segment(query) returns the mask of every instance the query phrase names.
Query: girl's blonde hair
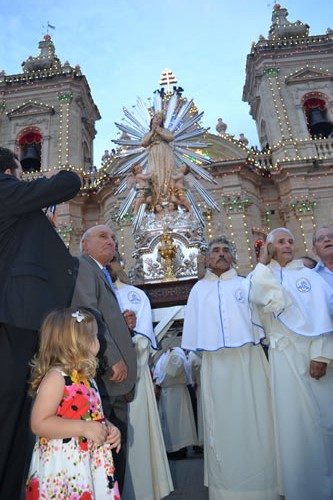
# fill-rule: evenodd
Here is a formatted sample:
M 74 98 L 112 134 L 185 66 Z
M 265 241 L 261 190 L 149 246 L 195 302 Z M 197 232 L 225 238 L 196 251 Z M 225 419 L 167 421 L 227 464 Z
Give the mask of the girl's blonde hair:
M 53 367 L 59 367 L 66 373 L 70 374 L 75 370 L 80 377 L 90 378 L 95 376 L 98 364 L 98 360 L 91 352 L 91 345 L 96 337 L 98 328 L 96 320 L 93 314 L 83 308 L 69 308 L 67 309 L 54 311 L 48 314 L 43 323 L 40 332 L 40 340 L 38 352 L 31 363 L 32 369 L 32 373 L 30 381 L 32 393 L 36 392 L 45 374 Z

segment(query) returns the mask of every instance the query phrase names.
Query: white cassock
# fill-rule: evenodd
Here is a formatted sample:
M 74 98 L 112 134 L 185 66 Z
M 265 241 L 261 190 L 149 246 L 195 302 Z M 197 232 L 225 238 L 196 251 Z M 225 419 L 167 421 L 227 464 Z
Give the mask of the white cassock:
M 202 351 L 201 381 L 204 435 L 205 484 L 209 489 L 209 500 L 272 500 L 278 498 L 274 435 L 267 359 L 260 344 L 260 329 L 252 329 L 248 299 L 248 280 L 238 276 L 235 270 L 231 269 L 219 277 L 207 270 L 205 277 L 197 282 L 191 290 L 185 312 L 182 346 L 186 349 Z
M 174 452 L 189 446 L 197 445 L 197 437 L 193 410 L 189 392 L 187 385 L 190 381 L 186 372 L 190 368 L 184 352 L 181 348 L 177 347 L 164 353 L 157 362 L 154 374 L 154 378 L 157 384 L 162 387 L 159 403 L 159 411 L 164 439 L 167 452 Z
M 128 432 L 128 454 L 126 472 L 122 498 L 129 500 L 159 500 L 166 496 L 173 490 L 173 486 L 161 428 L 152 379 L 148 364 L 151 345 L 156 349 L 156 341 L 152 323 L 152 314 L 149 299 L 141 289 L 121 282 L 117 280 L 115 284 L 117 288 L 117 297 L 122 310 L 127 309 L 134 311 L 136 315 L 136 321 L 135 334 L 132 340 L 136 351 L 138 367 L 134 400 L 129 405 Z
M 250 276 L 251 283 L 250 296 L 255 314 L 260 318 L 270 342 L 269 355 L 272 381 L 274 409 L 276 420 L 283 493 L 287 500 L 333 500 L 333 348 L 333 325 L 329 307 L 332 297 L 332 290 L 317 273 L 303 266 L 302 261 L 294 260 L 282 268 L 274 259 L 267 267 L 259 263 Z M 328 363 L 326 375 L 319 380 L 309 377 L 310 360 L 324 361 Z

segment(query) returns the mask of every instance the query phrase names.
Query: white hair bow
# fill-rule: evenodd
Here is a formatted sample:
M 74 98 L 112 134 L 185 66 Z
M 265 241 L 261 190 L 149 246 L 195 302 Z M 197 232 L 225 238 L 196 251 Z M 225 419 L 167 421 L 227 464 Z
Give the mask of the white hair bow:
M 77 311 L 72 313 L 72 317 L 76 319 L 77 322 L 81 323 L 85 318 L 83 314 L 78 310 Z

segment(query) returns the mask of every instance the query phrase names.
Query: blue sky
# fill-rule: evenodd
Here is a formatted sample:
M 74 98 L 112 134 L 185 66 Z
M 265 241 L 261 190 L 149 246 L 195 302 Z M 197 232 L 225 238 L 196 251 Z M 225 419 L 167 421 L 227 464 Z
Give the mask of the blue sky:
M 205 112 L 201 123 L 215 133 L 215 126 L 220 116 L 228 125 L 227 132 L 238 137 L 241 132 L 245 133 L 252 145 L 258 144 L 256 126 L 249 113 L 249 105 L 242 101 L 246 59 L 253 41 L 257 41 L 260 34 L 268 35 L 274 2 L 267 0 L 240 1 L 212 0 L 98 0 L 55 0 L 51 2 L 39 0 L 14 0 L 1 7 L 0 53 L 0 67 L 8 74 L 21 72 L 21 62 L 31 55 L 35 56 L 39 54 L 38 44 L 46 30 L 47 22 L 57 28 L 49 30 L 56 48 L 56 53 L 62 62 L 69 61 L 72 66 L 79 64 L 90 85 L 92 95 L 102 117 L 96 126 L 98 132 L 94 144 L 94 162 L 98 167 L 104 150 L 114 147 L 112 140 L 120 136 L 114 122 L 120 122 L 123 116 L 122 107 L 132 108 L 138 96 L 146 101 L 158 87 L 161 74 L 166 67 L 172 69 L 187 98 L 193 98 L 200 112 Z M 289 0 L 280 4 L 288 9 L 290 22 L 300 20 L 310 25 L 310 35 L 324 34 L 329 26 L 333 29 L 332 0 L 321 0 L 320 7 L 312 0 Z

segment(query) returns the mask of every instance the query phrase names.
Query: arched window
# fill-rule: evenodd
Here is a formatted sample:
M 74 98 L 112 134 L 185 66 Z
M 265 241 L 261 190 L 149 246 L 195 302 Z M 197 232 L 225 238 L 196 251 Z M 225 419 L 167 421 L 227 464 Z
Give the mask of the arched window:
M 306 94 L 303 98 L 303 106 L 309 132 L 309 133 L 312 138 L 327 138 L 332 137 L 333 127 L 332 117 L 329 112 L 328 105 L 329 105 L 327 97 L 323 94 L 319 92 L 313 92 Z
M 18 143 L 20 151 L 20 159 L 23 171 L 26 172 L 41 171 L 41 148 L 42 136 L 40 130 L 37 128 L 30 128 L 22 131 L 19 135 L 18 139 Z

